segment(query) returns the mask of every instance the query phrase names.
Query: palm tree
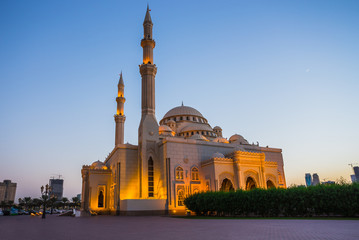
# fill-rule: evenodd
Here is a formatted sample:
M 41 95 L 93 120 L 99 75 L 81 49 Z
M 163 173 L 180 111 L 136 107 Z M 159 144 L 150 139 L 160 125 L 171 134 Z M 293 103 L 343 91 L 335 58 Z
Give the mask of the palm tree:
M 28 211 L 30 206 L 31 206 L 32 201 L 31 197 L 24 197 L 23 200 L 25 207 L 26 211 Z
M 19 209 L 23 209 L 23 208 L 25 204 L 23 199 L 21 198 L 19 198 L 18 200 L 19 204 L 18 202 Z
M 33 198 L 32 205 L 32 206 L 39 209 L 43 202 L 41 199 L 35 198 L 34 200 Z
M 51 208 L 51 215 L 53 212 L 53 208 L 57 200 L 57 197 L 55 196 L 51 197 L 50 198 L 48 201 L 48 206 L 52 207 Z
M 80 201 L 78 197 L 73 197 L 72 200 L 73 205 L 75 208 L 80 206 Z
M 62 199 L 63 206 L 64 210 L 65 208 L 68 204 L 69 201 L 68 198 L 64 197 Z

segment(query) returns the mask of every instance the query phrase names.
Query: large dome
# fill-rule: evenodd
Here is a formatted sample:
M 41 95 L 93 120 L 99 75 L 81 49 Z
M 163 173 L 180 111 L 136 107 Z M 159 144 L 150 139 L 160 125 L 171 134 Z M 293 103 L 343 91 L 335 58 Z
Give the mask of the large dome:
M 195 116 L 203 118 L 202 114 L 197 110 L 191 107 L 187 106 L 179 106 L 170 110 L 164 115 L 163 119 L 176 116 L 187 116 L 185 115 Z

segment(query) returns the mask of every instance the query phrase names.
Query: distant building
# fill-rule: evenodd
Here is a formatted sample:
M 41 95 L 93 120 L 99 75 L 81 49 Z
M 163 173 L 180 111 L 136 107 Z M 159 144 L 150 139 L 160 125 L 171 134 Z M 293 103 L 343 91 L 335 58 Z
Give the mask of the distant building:
M 357 166 L 353 167 L 353 168 L 356 181 L 357 182 L 359 182 L 359 166 Z
M 350 175 L 352 183 L 358 182 L 357 181 L 356 176 L 354 175 Z
M 78 198 L 80 202 L 81 200 L 81 193 L 79 194 L 77 194 L 77 198 Z
M 314 173 L 313 175 L 313 179 L 312 186 L 316 186 L 316 185 L 320 184 L 320 182 L 319 177 L 317 173 Z
M 62 179 L 50 179 L 50 185 L 51 189 L 50 196 L 54 196 L 57 197 L 58 200 L 61 200 L 63 196 L 63 184 L 64 180 Z
M 14 202 L 15 198 L 16 189 L 17 185 L 16 183 L 12 183 L 11 180 L 5 180 L 2 182 L 0 182 L 0 202 L 4 201 L 7 202 L 11 201 Z
M 306 185 L 307 187 L 312 185 L 312 177 L 310 173 L 306 173 L 305 175 L 305 179 Z
M 335 183 L 335 181 L 324 181 L 326 182 L 322 182 L 322 184 L 327 185 L 334 185 Z

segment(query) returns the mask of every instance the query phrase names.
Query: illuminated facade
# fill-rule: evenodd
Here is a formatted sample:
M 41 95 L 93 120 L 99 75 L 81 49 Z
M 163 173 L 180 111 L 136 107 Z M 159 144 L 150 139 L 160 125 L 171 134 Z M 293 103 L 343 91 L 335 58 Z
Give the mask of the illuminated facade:
M 179 106 L 172 109 L 158 122 L 155 116 L 155 79 L 157 68 L 153 60 L 153 51 L 155 44 L 152 35 L 152 29 L 153 25 L 148 8 L 144 22 L 144 36 L 140 43 L 143 49 L 143 63 L 139 66 L 142 79 L 142 114 L 138 132 L 138 146 L 124 143 L 124 123 L 126 118 L 124 114 L 125 93 L 122 72 L 118 83 L 117 111 L 114 117 L 116 125 L 115 138 L 115 146 L 104 162 L 98 161 L 82 168 L 82 208 L 84 212 L 92 212 L 130 214 L 158 214 L 185 210 L 184 201 L 185 197 L 191 194 L 202 191 L 229 191 L 237 189 L 244 189 L 249 190 L 255 188 L 286 187 L 281 149 L 265 147 L 248 143 L 241 135 L 236 134 L 227 139 L 222 136 L 222 129 L 217 126 L 212 128 L 205 117 L 197 110 L 188 106 Z

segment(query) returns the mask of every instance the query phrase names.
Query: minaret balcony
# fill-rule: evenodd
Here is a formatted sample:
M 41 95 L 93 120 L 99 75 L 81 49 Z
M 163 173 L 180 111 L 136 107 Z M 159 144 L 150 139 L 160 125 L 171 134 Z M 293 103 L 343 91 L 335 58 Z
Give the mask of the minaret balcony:
M 157 68 L 155 64 L 143 64 L 139 66 L 140 68 L 140 72 L 141 76 L 144 75 L 151 75 L 155 76 L 157 72 Z
M 153 48 L 155 48 L 155 41 L 152 39 L 142 39 L 141 42 L 141 47 L 150 46 Z

